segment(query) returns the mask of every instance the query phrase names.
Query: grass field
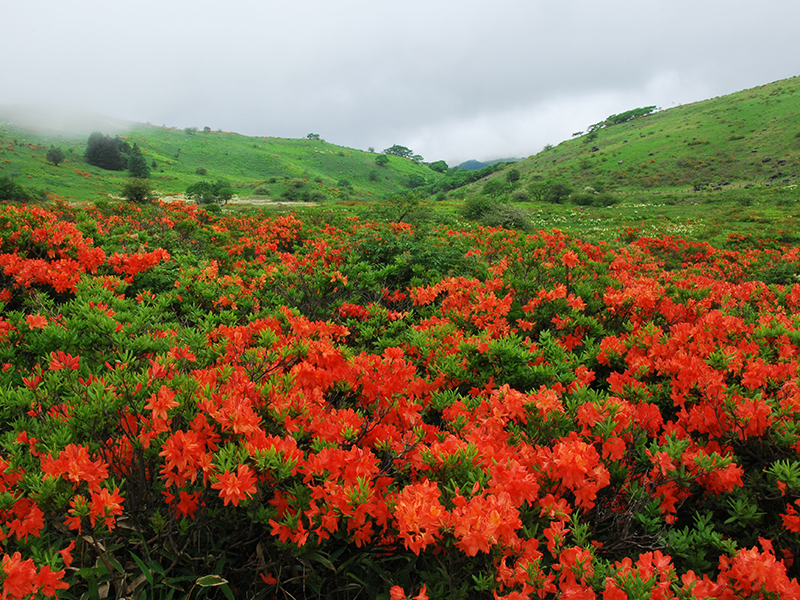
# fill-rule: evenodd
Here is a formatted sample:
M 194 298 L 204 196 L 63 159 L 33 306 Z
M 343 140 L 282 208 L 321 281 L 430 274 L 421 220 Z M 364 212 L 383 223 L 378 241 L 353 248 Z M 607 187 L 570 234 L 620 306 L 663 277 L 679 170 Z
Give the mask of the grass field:
M 380 166 L 375 163 L 376 154 L 339 146 L 320 140 L 249 137 L 233 133 L 215 132 L 186 134 L 183 130 L 141 125 L 121 135 L 131 144 L 135 142 L 143 151 L 151 168 L 151 183 L 160 195 L 180 194 L 191 184 L 205 180 L 225 179 L 232 183 L 240 196 L 260 195 L 278 200 L 288 187 L 302 185 L 309 190 L 321 191 L 327 199 L 372 199 L 409 190 L 409 177 L 416 174 L 426 182 L 433 182 L 444 177 L 424 165 L 390 155 L 388 165 Z M 72 200 L 91 201 L 119 194 L 128 173 L 109 171 L 88 165 L 83 158 L 87 137 L 68 137 L 0 122 L 0 177 L 9 176 L 25 186 L 47 190 Z M 56 168 L 46 160 L 45 154 L 50 145 L 61 147 L 68 159 Z
M 796 183 L 800 153 L 800 77 L 795 77 L 725 96 L 668 109 L 624 123 L 600 129 L 595 137 L 585 134 L 546 150 L 518 164 L 523 182 L 536 176 L 564 178 L 576 187 L 592 186 L 597 189 L 683 189 L 705 186 L 742 187 L 748 184 L 763 185 Z

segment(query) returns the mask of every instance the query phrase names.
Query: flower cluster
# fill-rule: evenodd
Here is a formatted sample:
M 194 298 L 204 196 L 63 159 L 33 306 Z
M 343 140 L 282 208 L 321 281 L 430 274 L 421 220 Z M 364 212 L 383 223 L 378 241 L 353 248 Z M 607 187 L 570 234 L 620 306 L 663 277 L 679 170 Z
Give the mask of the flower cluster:
M 798 597 L 794 558 L 800 554 L 800 384 L 798 380 L 800 285 L 790 279 L 777 283 L 760 274 L 799 270 L 800 253 L 793 248 L 724 250 L 671 237 L 594 245 L 555 231 L 524 235 L 498 229 L 454 230 L 383 224 L 348 216 L 326 223 L 290 216 L 241 215 L 216 217 L 180 202 L 108 209 L 1 207 L 0 416 L 0 544 L 3 598 L 50 596 L 69 586 L 76 596 L 102 585 L 114 586 L 120 596 L 185 594 L 198 587 L 223 587 L 227 597 L 277 593 L 345 595 L 355 584 L 384 597 L 606 598 L 743 598 Z

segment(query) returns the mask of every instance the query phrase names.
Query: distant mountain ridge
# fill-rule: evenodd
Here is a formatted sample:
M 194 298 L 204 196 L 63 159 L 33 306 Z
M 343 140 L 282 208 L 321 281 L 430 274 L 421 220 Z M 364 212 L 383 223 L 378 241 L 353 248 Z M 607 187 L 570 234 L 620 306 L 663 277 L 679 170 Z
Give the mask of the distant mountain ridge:
M 487 161 L 480 161 L 473 159 L 468 160 L 456 166 L 459 168 L 470 171 L 479 170 L 486 167 L 503 162 L 518 162 L 525 159 L 521 158 L 500 158 Z

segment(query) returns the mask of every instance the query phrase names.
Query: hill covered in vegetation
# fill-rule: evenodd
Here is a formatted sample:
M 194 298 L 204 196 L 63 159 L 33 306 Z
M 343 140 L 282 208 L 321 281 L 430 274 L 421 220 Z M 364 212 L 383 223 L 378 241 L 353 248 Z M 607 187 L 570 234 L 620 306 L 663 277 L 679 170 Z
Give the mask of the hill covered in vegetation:
M 395 155 L 369 152 L 331 144 L 312 134 L 306 139 L 288 139 L 269 137 L 250 137 L 234 133 L 190 128 L 183 130 L 149 125 L 135 124 L 118 134 L 129 145 L 136 144 L 146 158 L 150 171 L 150 184 L 159 196 L 181 194 L 191 185 L 204 181 L 227 180 L 239 196 L 276 200 L 303 201 L 373 199 L 404 192 L 443 179 L 443 174 L 417 161 Z M 0 117 L 0 177 L 7 177 L 38 191 L 46 190 L 73 200 L 91 201 L 120 195 L 127 172 L 99 168 L 88 163 L 85 157 L 88 137 L 51 128 L 17 124 L 12 117 L 4 121 Z M 48 160 L 47 151 L 52 146 L 62 149 L 66 160 L 57 166 Z
M 546 179 L 562 178 L 576 188 L 590 186 L 598 190 L 628 188 L 646 189 L 693 188 L 797 183 L 800 172 L 800 76 L 736 93 L 651 113 L 619 123 L 589 125 L 586 132 L 517 164 L 524 182 L 538 177 Z

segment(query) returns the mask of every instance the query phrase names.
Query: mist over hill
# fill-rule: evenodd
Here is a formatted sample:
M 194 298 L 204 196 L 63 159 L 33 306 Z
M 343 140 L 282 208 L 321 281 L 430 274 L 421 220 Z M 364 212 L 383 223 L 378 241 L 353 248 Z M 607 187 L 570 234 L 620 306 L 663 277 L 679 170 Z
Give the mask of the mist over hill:
M 94 131 L 101 131 L 108 134 L 119 134 L 133 127 L 135 123 L 97 113 L 69 107 L 49 105 L 6 104 L 0 106 L 0 121 L 12 125 L 35 132 L 69 138 L 77 138 L 87 136 Z

